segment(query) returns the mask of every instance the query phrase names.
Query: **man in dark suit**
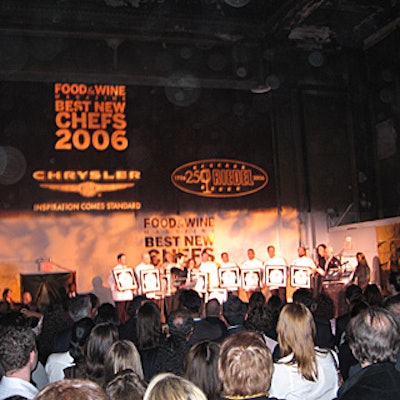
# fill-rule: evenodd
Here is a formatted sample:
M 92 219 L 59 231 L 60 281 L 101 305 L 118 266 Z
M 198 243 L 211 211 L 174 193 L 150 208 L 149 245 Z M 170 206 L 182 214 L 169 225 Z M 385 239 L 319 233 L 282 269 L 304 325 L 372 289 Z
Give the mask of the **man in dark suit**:
M 211 323 L 205 320 L 200 317 L 200 311 L 202 304 L 202 300 L 197 292 L 193 290 L 183 290 L 179 296 L 179 300 L 182 308 L 186 309 L 191 312 L 193 318 L 194 324 L 194 328 L 193 333 L 189 341 L 190 345 L 192 345 L 202 340 L 217 340 L 221 338 L 223 334 L 221 330 L 220 326 Z
M 400 342 L 400 336 L 397 323 L 393 315 L 388 311 L 382 308 L 369 308 L 362 311 L 355 317 L 350 320 L 347 331 L 349 344 L 351 350 L 355 358 L 360 362 L 361 368 L 347 379 L 338 391 L 338 400 L 345 400 L 359 399 L 368 400 L 376 400 L 380 399 L 391 400 L 399 399 L 400 387 L 400 372 L 396 370 L 394 364 L 397 360 Z
M 217 299 L 212 299 L 207 302 L 206 307 L 206 316 L 204 319 L 208 322 L 219 327 L 221 330 L 221 337 L 218 339 L 221 340 L 227 335 L 227 327 L 225 323 L 223 322 L 221 318 L 222 314 L 222 309 L 221 305 Z
M 247 304 L 234 295 L 231 295 L 223 305 L 223 316 L 228 326 L 227 334 L 228 336 L 243 331 L 247 330 L 244 325 L 246 315 L 247 311 Z
M 68 312 L 71 319 L 73 323 L 74 323 L 86 317 L 92 318 L 92 307 L 89 295 L 78 295 L 74 297 L 69 300 L 68 308 Z M 55 337 L 53 341 L 53 352 L 56 353 L 65 352 L 69 350 L 70 343 L 71 339 L 72 327 L 68 327 L 68 328 L 58 333 Z

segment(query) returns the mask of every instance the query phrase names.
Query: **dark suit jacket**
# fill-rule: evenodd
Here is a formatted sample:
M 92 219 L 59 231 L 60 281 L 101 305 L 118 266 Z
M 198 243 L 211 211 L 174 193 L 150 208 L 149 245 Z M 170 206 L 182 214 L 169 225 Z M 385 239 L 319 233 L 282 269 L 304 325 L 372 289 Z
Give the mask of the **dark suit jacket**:
M 393 364 L 389 363 L 377 363 L 361 369 L 344 382 L 338 392 L 338 399 L 341 400 L 384 400 L 398 400 L 400 396 L 400 372 L 396 370 Z
M 315 345 L 321 347 L 334 348 L 335 344 L 335 337 L 332 332 L 330 321 L 326 318 L 319 316 L 314 315 L 314 320 L 316 327 L 316 334 Z
M 336 320 L 336 345 L 339 347 L 342 334 L 346 331 L 347 326 L 350 320 L 350 313 L 345 313 L 347 314 L 340 315 Z
M 216 317 L 206 317 L 204 319 L 212 324 L 219 326 L 221 330 L 222 334 L 222 336 L 217 340 L 220 341 L 221 341 L 226 337 L 227 333 L 227 329 L 226 325 L 220 318 Z
M 189 341 L 189 344 L 192 345 L 202 340 L 212 340 L 217 341 L 222 337 L 223 333 L 220 326 L 215 324 L 210 323 L 210 322 L 203 319 L 194 319 L 194 328 L 193 333 Z
M 53 341 L 52 350 L 53 353 L 59 353 L 66 352 L 69 350 L 72 332 L 72 328 L 68 328 L 56 334 L 56 336 Z
M 129 340 L 136 344 L 137 342 L 137 337 L 136 326 L 137 318 L 135 317 L 131 317 L 128 321 L 118 327 L 119 333 L 119 339 L 122 340 Z

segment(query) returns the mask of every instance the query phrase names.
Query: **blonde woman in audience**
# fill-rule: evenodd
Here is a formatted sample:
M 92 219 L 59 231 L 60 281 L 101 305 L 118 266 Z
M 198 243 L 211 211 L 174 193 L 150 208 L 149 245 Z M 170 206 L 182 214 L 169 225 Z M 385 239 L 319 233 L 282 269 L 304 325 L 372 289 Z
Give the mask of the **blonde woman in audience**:
M 232 400 L 236 399 L 257 400 L 263 400 L 272 399 L 269 396 L 269 391 L 273 369 L 273 365 L 271 353 L 261 335 L 255 332 L 248 332 L 245 331 L 232 335 L 225 339 L 221 346 L 218 364 L 218 375 L 222 385 L 222 393 L 221 400 Z
M 171 373 L 163 373 L 155 376 L 151 381 L 145 393 L 143 400 L 207 400 L 205 394 L 194 384 L 186 379 Z
M 130 340 L 119 340 L 114 342 L 108 350 L 105 356 L 104 365 L 104 372 L 105 386 L 112 380 L 117 373 L 123 370 L 129 369 L 133 371 L 142 379 L 144 378 L 140 355 L 135 345 Z
M 317 400 L 331 400 L 335 398 L 338 388 L 338 377 L 336 368 L 337 362 L 336 354 L 332 351 L 315 347 L 314 341 L 316 330 L 312 314 L 307 307 L 299 303 L 291 303 L 284 306 L 280 314 L 277 326 L 278 341 L 280 349 L 280 358 L 274 365 L 274 371 L 270 391 L 271 396 L 288 400 L 298 399 Z

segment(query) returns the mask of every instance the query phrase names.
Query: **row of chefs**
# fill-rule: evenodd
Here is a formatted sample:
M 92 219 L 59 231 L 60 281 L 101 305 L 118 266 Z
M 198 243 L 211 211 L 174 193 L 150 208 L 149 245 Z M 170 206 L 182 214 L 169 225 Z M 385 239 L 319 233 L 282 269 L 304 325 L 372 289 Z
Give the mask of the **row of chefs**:
M 159 265 L 153 262 L 149 253 L 143 253 L 142 262 L 134 268 L 127 267 L 126 254 L 118 254 L 118 263 L 112 270 L 108 281 L 115 301 L 128 300 L 135 294 L 145 294 L 149 297 L 154 296 L 171 296 L 180 288 L 193 289 L 201 293 L 220 288 L 230 291 L 236 290 L 240 287 L 246 290 L 256 290 L 265 285 L 277 288 L 286 286 L 288 272 L 290 272 L 290 282 L 293 286 L 304 287 L 310 287 L 311 275 L 323 275 L 327 272 L 319 266 L 315 264 L 313 260 L 306 255 L 306 250 L 303 246 L 298 248 L 298 257 L 288 265 L 282 257 L 276 256 L 274 246 L 268 246 L 268 259 L 263 262 L 255 257 L 255 253 L 252 248 L 247 251 L 248 258 L 240 267 L 230 261 L 228 253 L 224 252 L 221 256 L 221 262 L 219 266 L 214 262 L 214 258 L 207 250 L 203 250 L 199 265 L 192 259 L 187 261 L 184 254 L 179 253 L 171 260 Z M 341 265 L 337 259 L 333 257 L 325 267 Z

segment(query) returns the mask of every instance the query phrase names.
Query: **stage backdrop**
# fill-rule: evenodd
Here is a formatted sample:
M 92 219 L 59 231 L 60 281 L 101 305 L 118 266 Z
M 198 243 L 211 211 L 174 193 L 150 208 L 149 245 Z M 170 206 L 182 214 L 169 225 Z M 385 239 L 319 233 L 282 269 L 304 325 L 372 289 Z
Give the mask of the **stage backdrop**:
M 79 291 L 87 291 L 95 289 L 102 299 L 109 299 L 107 291 L 107 278 L 110 270 L 117 262 L 116 257 L 119 252 L 126 252 L 129 266 L 139 265 L 141 255 L 144 251 L 157 252 L 161 255 L 168 251 L 174 252 L 181 251 L 198 261 L 202 248 L 208 248 L 215 255 L 216 261 L 220 263 L 220 252 L 228 251 L 232 260 L 240 264 L 247 258 L 247 248 L 254 248 L 257 258 L 266 259 L 266 244 L 275 244 L 278 253 L 286 258 L 288 262 L 295 258 L 298 241 L 298 214 L 296 210 L 285 208 L 279 216 L 276 209 L 252 211 L 225 211 L 204 213 L 184 212 L 179 214 L 167 214 L 159 212 L 135 214 L 123 212 L 106 215 L 86 213 L 56 215 L 40 214 L 32 217 L 32 213 L 21 213 L 16 217 L 7 216 L 0 220 L 0 249 L 2 250 L 0 267 L 0 287 L 4 287 L 12 281 L 17 283 L 20 273 L 33 273 L 38 272 L 36 259 L 51 259 L 54 267 L 50 272 L 76 271 L 77 286 Z M 15 288 L 16 296 L 19 291 Z
M 0 280 L 2 286 L 6 285 L 6 276 L 18 282 L 20 273 L 37 272 L 36 259 L 51 259 L 57 267 L 53 272 L 76 271 L 79 291 L 93 290 L 104 293 L 109 270 L 116 262 L 116 254 L 126 251 L 130 265 L 135 267 L 144 251 L 163 253 L 182 251 L 197 260 L 202 249 L 209 248 L 219 261 L 221 251 L 228 251 L 236 262 L 243 263 L 248 248 L 255 248 L 258 258 L 265 259 L 265 245 L 274 243 L 280 253 L 290 259 L 294 257 L 298 239 L 297 212 L 289 207 L 278 214 L 274 178 L 269 94 L 255 95 L 249 92 L 200 88 L 194 78 L 184 74 L 178 74 L 171 78 L 166 87 L 132 87 L 104 82 L 54 82 L 50 83 L 10 82 L 0 84 L 0 247 L 2 251 Z
M 199 89 L 195 80 L 182 76 L 171 82 L 171 87 L 162 88 L 146 87 L 131 87 L 101 83 L 58 82 L 48 83 L 9 82 L 1 84 L 0 101 L 0 211 L 27 210 L 37 213 L 73 213 L 77 212 L 106 213 L 120 211 L 149 212 L 161 210 L 166 213 L 188 211 L 251 210 L 276 206 L 271 135 L 269 131 L 270 118 L 267 95 L 256 96 L 243 91 Z

